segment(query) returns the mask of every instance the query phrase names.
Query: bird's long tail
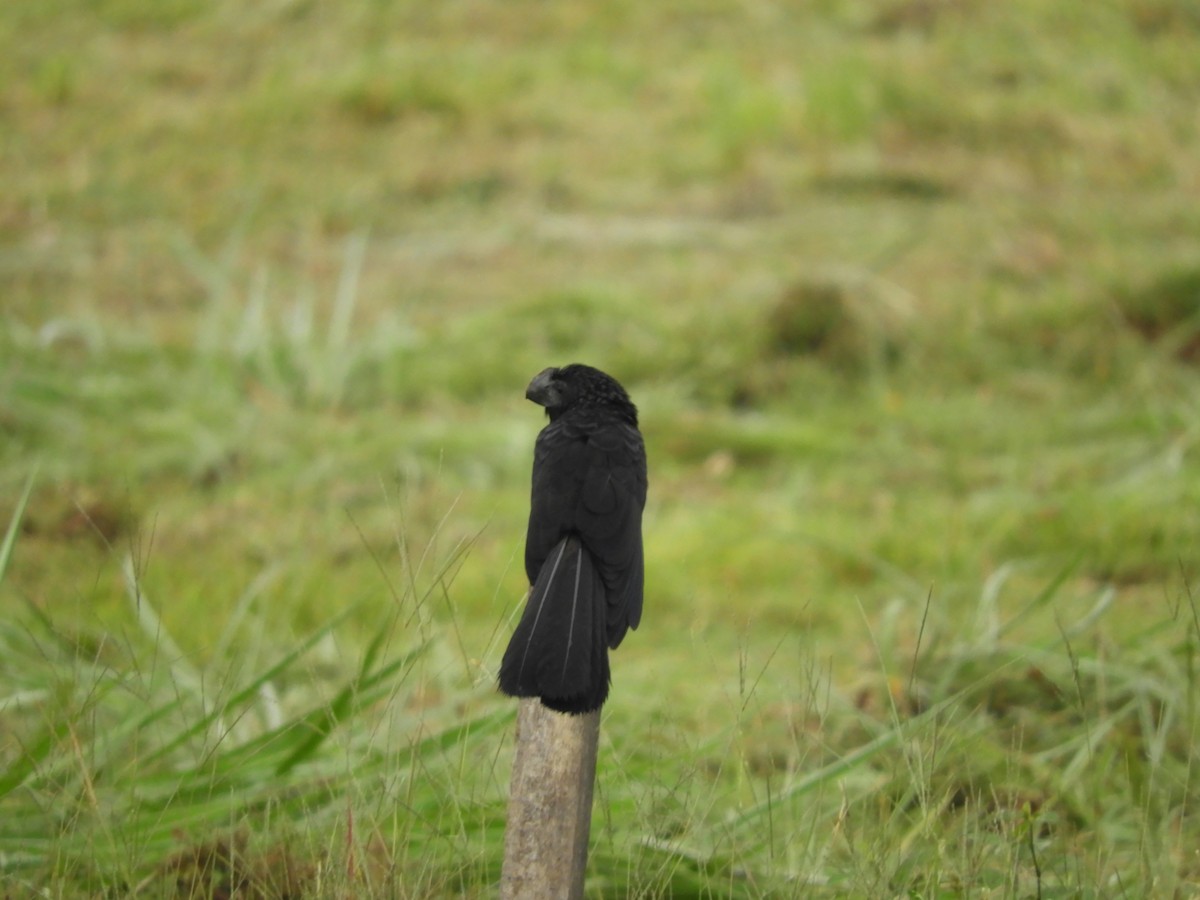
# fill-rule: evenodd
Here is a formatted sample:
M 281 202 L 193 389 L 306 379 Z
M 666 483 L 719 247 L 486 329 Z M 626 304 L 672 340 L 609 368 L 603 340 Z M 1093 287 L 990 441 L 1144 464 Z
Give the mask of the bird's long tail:
M 500 690 L 513 697 L 539 697 L 548 708 L 567 713 L 585 713 L 599 708 L 608 696 L 610 678 L 605 619 L 606 603 L 604 585 L 593 559 L 575 536 L 567 536 L 552 550 L 533 584 L 523 615 L 505 652 L 499 674 Z

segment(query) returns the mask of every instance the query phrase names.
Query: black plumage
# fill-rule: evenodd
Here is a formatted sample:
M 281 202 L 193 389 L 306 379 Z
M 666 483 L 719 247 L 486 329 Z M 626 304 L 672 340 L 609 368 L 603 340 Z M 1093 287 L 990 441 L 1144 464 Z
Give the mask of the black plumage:
M 608 654 L 641 619 L 644 573 L 641 519 L 647 492 L 646 458 L 636 408 L 621 385 L 607 374 L 587 366 L 576 364 L 542 371 L 531 381 L 525 396 L 545 407 L 550 421 L 537 437 L 533 463 L 531 505 L 525 552 L 526 573 L 532 586 L 525 610 L 505 652 L 499 674 L 500 689 L 513 697 L 539 697 L 546 707 L 565 713 L 585 713 L 599 708 L 607 697 L 611 680 Z

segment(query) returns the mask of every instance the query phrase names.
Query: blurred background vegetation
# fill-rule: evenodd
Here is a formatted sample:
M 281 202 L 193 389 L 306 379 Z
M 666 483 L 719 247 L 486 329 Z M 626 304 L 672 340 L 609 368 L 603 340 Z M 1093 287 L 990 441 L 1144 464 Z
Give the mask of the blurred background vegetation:
M 498 873 L 511 730 L 493 676 L 525 586 L 521 558 L 532 442 L 542 422 L 522 389 L 541 367 L 581 360 L 612 372 L 640 404 L 651 464 L 646 620 L 614 657 L 615 689 L 606 713 L 590 889 L 598 896 L 839 894 L 1184 896 L 1200 884 L 1195 790 L 1197 616 L 1193 599 L 1200 528 L 1200 5 L 1189 0 L 719 2 L 389 3 L 8 0 L 0 13 L 0 509 L 13 528 L 0 590 L 8 662 L 0 662 L 0 814 L 0 884 L 54 894 L 216 895 L 227 883 L 267 896 L 377 890 L 379 896 L 488 893 Z M 207 734 L 225 714 L 246 726 L 237 741 Z

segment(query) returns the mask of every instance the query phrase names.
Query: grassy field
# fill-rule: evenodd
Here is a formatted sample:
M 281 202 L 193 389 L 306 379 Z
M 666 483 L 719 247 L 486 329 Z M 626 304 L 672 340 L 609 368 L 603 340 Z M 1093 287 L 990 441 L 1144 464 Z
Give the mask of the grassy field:
M 613 372 L 639 403 L 650 459 L 645 620 L 614 656 L 614 690 L 604 715 L 588 891 L 592 897 L 1200 897 L 1200 5 L 1192 0 L 943 0 L 498 4 L 9 0 L 0 7 L 0 500 L 0 828 L 0 897 L 491 897 L 499 877 L 515 704 L 494 693 L 495 670 L 524 595 L 522 554 L 532 442 L 543 421 L 522 390 L 543 366 L 581 360 Z

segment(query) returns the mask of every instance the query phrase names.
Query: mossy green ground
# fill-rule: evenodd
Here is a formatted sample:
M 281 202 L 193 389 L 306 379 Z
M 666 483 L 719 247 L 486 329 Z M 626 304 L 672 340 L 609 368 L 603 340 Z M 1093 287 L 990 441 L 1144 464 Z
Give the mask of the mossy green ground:
M 493 693 L 495 670 L 524 591 L 522 548 L 532 442 L 542 423 L 523 386 L 543 366 L 581 360 L 613 372 L 639 402 L 650 460 L 645 621 L 617 653 L 603 733 L 589 890 L 593 896 L 1187 896 L 1200 890 L 1196 789 L 1200 391 L 1200 9 L 1195 2 L 917 2 L 508 4 L 11 2 L 0 9 L 0 513 L 19 524 L 0 586 L 0 886 L 13 896 L 200 896 L 489 895 L 498 879 L 513 705 Z

